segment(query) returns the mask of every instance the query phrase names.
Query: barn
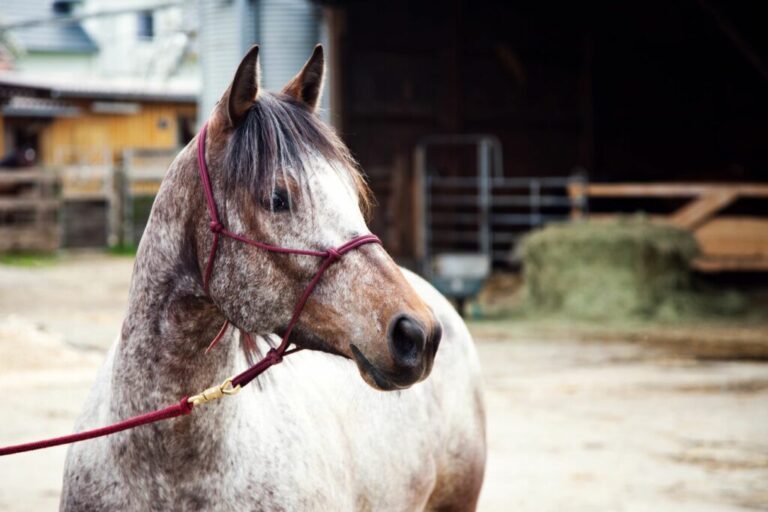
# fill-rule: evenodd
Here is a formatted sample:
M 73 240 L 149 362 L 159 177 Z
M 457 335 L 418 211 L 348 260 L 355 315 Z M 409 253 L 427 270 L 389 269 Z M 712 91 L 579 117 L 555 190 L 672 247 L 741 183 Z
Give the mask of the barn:
M 759 23 L 760 2 L 723 3 L 713 0 L 637 3 L 464 1 L 370 1 L 264 2 L 239 1 L 208 14 L 209 3 L 201 1 L 201 62 L 205 80 L 223 82 L 204 86 L 203 116 L 224 86 L 229 74 L 220 72 L 237 64 L 206 54 L 206 38 L 231 42 L 234 56 L 254 41 L 263 44 L 263 77 L 268 87 L 277 88 L 300 67 L 316 40 L 328 45 L 331 74 L 326 92 L 327 118 L 335 125 L 366 171 L 378 201 L 372 225 L 400 261 L 415 267 L 434 251 L 486 251 L 497 265 L 507 265 L 518 237 L 532 227 L 582 212 L 646 210 L 653 214 L 673 214 L 701 195 L 683 185 L 691 182 L 716 184 L 736 182 L 758 185 L 768 180 L 768 154 L 763 143 L 768 127 L 768 97 L 766 93 L 768 40 Z M 739 188 L 727 202 L 709 199 L 704 211 L 739 216 L 765 214 L 765 189 L 758 187 L 753 195 Z M 738 223 L 718 227 L 716 235 L 721 246 L 723 233 L 738 228 L 745 252 L 768 258 L 767 225 Z M 683 183 L 674 189 L 609 189 L 593 196 L 587 183 L 613 184 L 622 183 Z M 242 30 L 230 30 L 236 18 Z

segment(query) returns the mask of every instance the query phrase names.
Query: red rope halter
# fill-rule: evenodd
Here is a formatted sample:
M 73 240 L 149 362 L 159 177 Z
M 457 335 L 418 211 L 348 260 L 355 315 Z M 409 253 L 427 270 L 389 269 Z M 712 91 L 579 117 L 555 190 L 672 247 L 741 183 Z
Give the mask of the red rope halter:
M 300 350 L 299 348 L 288 350 L 290 334 L 297 323 L 307 301 L 327 269 L 349 252 L 366 244 L 382 242 L 373 234 L 358 236 L 336 248 L 331 248 L 323 251 L 287 248 L 266 244 L 229 231 L 220 221 L 205 158 L 205 148 L 207 123 L 202 127 L 198 137 L 198 163 L 199 171 L 210 219 L 210 228 L 213 235 L 213 240 L 203 274 L 204 289 L 208 294 L 208 285 L 212 273 L 219 242 L 222 236 L 275 253 L 311 256 L 322 258 L 320 266 L 297 301 L 288 324 L 278 347 L 270 349 L 264 358 L 244 371 L 221 384 L 208 389 L 198 395 L 183 398 L 177 403 L 168 407 L 147 413 L 107 426 L 79 433 L 35 442 L 0 448 L 0 456 L 29 451 L 105 436 L 142 425 L 189 414 L 195 406 L 220 397 L 235 393 L 273 365 L 280 363 L 284 356 Z M 206 351 L 210 351 L 226 332 L 229 322 L 225 321 L 221 329 Z
M 251 239 L 228 230 L 220 221 L 205 157 L 205 147 L 207 128 L 207 122 L 201 129 L 198 141 L 198 167 L 210 220 L 210 228 L 213 234 L 213 241 L 204 270 L 203 279 L 204 288 L 207 294 L 219 243 L 221 237 L 226 237 L 270 252 L 318 257 L 324 260 L 300 297 L 296 304 L 279 346 L 270 350 L 264 359 L 233 378 L 231 383 L 234 387 L 246 385 L 269 367 L 280 362 L 282 357 L 299 349 L 287 350 L 290 335 L 297 322 L 304 307 L 311 294 L 327 269 L 347 253 L 363 245 L 373 243 L 381 243 L 378 237 L 372 234 L 358 236 L 338 247 L 322 251 L 281 247 L 268 244 Z M 223 336 L 229 323 L 225 321 L 224 325 L 206 350 L 211 350 Z

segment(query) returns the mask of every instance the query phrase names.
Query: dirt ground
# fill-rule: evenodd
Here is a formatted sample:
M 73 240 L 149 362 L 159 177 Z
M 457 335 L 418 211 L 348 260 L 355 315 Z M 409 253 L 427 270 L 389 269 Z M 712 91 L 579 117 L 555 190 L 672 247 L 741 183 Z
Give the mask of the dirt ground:
M 606 341 L 566 335 L 539 337 L 505 330 L 504 326 L 485 323 L 472 325 L 484 369 L 488 423 L 489 459 L 480 509 L 484 511 L 686 511 L 709 512 L 768 510 L 768 364 L 744 360 L 702 359 L 648 340 Z M 117 333 L 124 311 L 132 260 L 100 255 L 76 255 L 41 268 L 0 266 L 0 386 L 3 402 L 0 445 L 69 432 L 106 349 Z M 57 509 L 65 447 L 0 459 L 0 511 L 41 511 Z

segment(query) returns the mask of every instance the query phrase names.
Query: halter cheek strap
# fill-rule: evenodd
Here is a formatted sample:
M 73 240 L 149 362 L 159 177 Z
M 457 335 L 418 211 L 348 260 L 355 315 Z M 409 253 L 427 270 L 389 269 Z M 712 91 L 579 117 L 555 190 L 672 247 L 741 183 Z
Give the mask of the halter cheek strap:
M 263 243 L 229 231 L 220 221 L 205 158 L 206 123 L 199 132 L 197 152 L 199 172 L 210 220 L 210 229 L 213 234 L 213 240 L 203 274 L 204 290 L 208 293 L 209 283 L 221 237 L 226 237 L 271 252 L 291 255 L 313 256 L 322 259 L 319 267 L 297 301 L 279 346 L 270 350 L 263 359 L 239 374 L 192 397 L 184 397 L 175 404 L 107 426 L 70 435 L 29 443 L 4 447 L 0 447 L 0 456 L 29 451 L 81 441 L 109 435 L 138 426 L 189 414 L 194 407 L 225 396 L 234 394 L 270 367 L 281 362 L 284 356 L 300 350 L 296 348 L 288 350 L 290 335 L 297 322 L 306 303 L 326 270 L 348 253 L 364 245 L 374 243 L 381 244 L 379 238 L 372 234 L 363 235 L 352 239 L 338 247 L 320 251 L 316 250 L 286 248 Z M 226 332 L 230 322 L 226 321 L 207 349 L 211 350 Z M 250 334 L 243 332 L 244 337 L 250 340 Z

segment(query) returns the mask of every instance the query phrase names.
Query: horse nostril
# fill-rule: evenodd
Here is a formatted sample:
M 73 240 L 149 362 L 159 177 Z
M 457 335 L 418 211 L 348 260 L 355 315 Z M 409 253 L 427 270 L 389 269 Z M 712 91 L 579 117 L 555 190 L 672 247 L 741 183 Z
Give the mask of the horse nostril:
M 426 336 L 424 330 L 420 324 L 407 315 L 403 315 L 396 319 L 390 333 L 390 349 L 393 358 L 397 364 L 401 366 L 414 367 L 420 365 L 420 358 L 423 352 L 426 341 Z

